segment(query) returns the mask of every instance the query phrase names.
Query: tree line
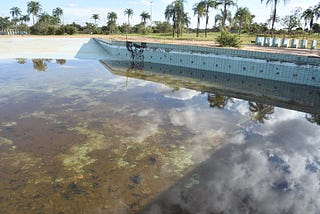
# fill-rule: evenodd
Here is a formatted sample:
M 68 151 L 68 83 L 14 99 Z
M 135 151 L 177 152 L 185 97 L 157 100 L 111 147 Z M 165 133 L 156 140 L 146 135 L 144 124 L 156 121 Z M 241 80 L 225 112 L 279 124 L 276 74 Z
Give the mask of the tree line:
M 91 18 L 95 23 L 87 22 L 82 26 L 76 23 L 68 24 L 63 24 L 63 10 L 59 7 L 55 8 L 49 13 L 42 10 L 42 5 L 36 1 L 27 2 L 27 8 L 26 13 L 22 13 L 21 8 L 14 6 L 9 10 L 11 16 L 0 17 L 0 30 L 13 29 L 19 31 L 25 31 L 34 34 L 56 34 L 58 35 L 80 33 L 103 34 L 125 33 L 126 35 L 130 33 L 146 34 L 149 33 L 167 33 L 171 32 L 173 37 L 181 37 L 184 32 L 194 32 L 198 38 L 202 31 L 206 38 L 209 31 L 218 31 L 222 30 L 241 33 L 250 33 L 255 34 L 269 32 L 275 33 L 275 23 L 280 23 L 285 27 L 279 31 L 283 33 L 287 32 L 291 34 L 296 30 L 312 32 L 320 32 L 320 26 L 316 22 L 320 16 L 320 1 L 317 5 L 312 6 L 305 10 L 298 8 L 289 15 L 279 18 L 277 14 L 277 10 L 280 0 L 261 0 L 261 3 L 266 3 L 267 6 L 272 4 L 272 11 L 270 16 L 265 23 L 259 23 L 253 22 L 255 15 L 251 13 L 247 7 L 239 7 L 236 1 L 232 0 L 202 0 L 194 4 L 192 9 L 193 15 L 197 21 L 197 27 L 194 29 L 189 28 L 191 21 L 191 15 L 185 11 L 185 0 L 173 0 L 166 8 L 164 12 L 165 21 L 156 21 L 151 23 L 151 17 L 149 13 L 144 11 L 140 14 L 141 22 L 135 25 L 130 24 L 134 13 L 133 9 L 127 8 L 123 11 L 126 18 L 126 22 L 120 25 L 117 22 L 118 18 L 118 14 L 114 12 L 107 13 L 107 20 L 106 25 L 98 27 L 96 23 L 100 18 L 100 14 L 92 14 Z M 205 29 L 200 29 L 201 21 L 204 21 Z M 237 9 L 233 15 L 231 11 L 232 7 Z M 217 13 L 214 17 L 209 17 L 214 11 Z M 32 19 L 32 26 L 27 25 Z

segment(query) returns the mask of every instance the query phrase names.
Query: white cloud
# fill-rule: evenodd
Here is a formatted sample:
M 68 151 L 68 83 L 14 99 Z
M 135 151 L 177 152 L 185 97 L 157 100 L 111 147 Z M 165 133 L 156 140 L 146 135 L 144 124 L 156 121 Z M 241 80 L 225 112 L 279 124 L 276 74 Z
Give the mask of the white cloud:
M 152 1 L 142 0 L 141 1 L 141 3 L 147 5 L 151 5 L 152 3 Z
M 161 85 L 157 88 L 157 92 L 163 95 L 167 98 L 169 98 L 181 100 L 187 100 L 191 99 L 196 96 L 200 95 L 201 93 L 197 91 L 188 89 L 183 89 L 183 88 L 176 91 L 173 91 L 173 89 L 163 85 Z

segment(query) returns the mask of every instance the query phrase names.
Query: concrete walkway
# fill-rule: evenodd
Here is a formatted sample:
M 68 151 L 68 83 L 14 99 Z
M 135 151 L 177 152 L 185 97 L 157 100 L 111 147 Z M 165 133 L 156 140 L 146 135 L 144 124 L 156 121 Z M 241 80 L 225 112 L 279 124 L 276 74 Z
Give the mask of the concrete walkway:
M 72 58 L 87 59 L 98 59 L 105 58 L 105 53 L 103 49 L 97 45 L 91 38 L 96 37 L 115 40 L 124 41 L 126 40 L 125 36 L 92 35 L 57 36 L 33 36 L 29 35 L 27 36 L 0 36 L 0 58 L 63 58 L 67 59 Z M 283 54 L 290 54 L 316 57 L 320 57 L 320 50 L 318 50 L 287 48 L 265 47 L 253 45 L 242 45 L 241 49 L 251 51 L 267 52 Z M 212 41 L 175 40 L 167 40 L 143 37 L 144 36 L 130 36 L 129 41 L 156 43 L 188 45 L 214 47 L 219 47 L 216 43 Z
M 19 58 L 43 58 L 76 59 L 104 59 L 108 57 L 107 53 L 91 38 L 74 38 L 32 37 L 23 37 L 0 37 L 0 59 Z
M 310 49 L 306 49 L 288 48 L 283 48 L 271 47 L 267 47 L 252 45 L 243 45 L 241 49 L 246 50 L 253 51 L 266 52 L 284 54 L 290 54 L 308 56 L 315 57 L 319 57 L 319 61 L 320 59 L 320 50 L 316 49 L 312 50 Z

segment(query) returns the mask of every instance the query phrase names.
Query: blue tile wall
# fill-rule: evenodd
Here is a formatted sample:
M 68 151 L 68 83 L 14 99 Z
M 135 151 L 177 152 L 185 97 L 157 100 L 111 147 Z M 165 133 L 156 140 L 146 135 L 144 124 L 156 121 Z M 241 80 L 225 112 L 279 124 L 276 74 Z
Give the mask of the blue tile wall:
M 315 86 L 320 88 L 320 58 L 315 57 L 301 56 L 286 54 L 269 53 L 252 51 L 248 51 L 230 48 L 215 48 L 196 46 L 190 46 L 167 44 L 148 43 L 144 51 L 144 61 L 148 62 L 185 67 L 227 73 L 237 74 L 247 76 L 274 80 Z M 103 39 L 95 39 L 106 51 L 112 57 L 126 60 L 130 60 L 131 55 L 126 46 L 126 42 L 122 41 L 114 41 Z

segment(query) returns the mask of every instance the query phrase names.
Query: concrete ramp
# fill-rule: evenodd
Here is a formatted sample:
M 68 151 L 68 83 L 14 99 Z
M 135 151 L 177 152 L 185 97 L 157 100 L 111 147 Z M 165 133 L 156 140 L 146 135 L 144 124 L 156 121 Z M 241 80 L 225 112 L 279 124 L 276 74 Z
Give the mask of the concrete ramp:
M 49 58 L 78 59 L 103 59 L 108 58 L 108 54 L 106 52 L 94 39 L 88 38 L 29 38 L 25 37 L 3 38 L 0 37 L 0 59 L 17 58 Z

